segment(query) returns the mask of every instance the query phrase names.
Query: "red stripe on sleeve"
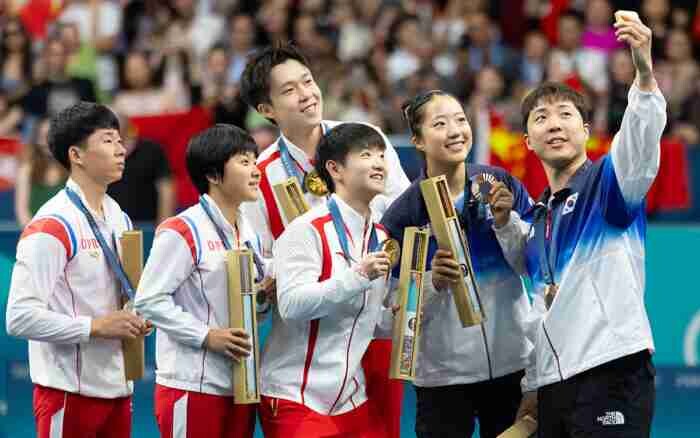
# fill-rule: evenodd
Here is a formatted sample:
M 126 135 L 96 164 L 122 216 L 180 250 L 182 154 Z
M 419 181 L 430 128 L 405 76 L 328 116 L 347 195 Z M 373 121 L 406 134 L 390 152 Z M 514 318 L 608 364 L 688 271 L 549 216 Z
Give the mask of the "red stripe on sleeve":
M 70 239 L 67 231 L 58 219 L 50 218 L 40 218 L 30 223 L 23 231 L 20 237 L 20 240 L 36 233 L 44 233 L 52 236 L 59 240 L 65 248 L 67 258 L 70 259 L 72 255 Z
M 197 261 L 196 254 L 197 254 L 194 237 L 190 228 L 183 219 L 176 217 L 172 217 L 162 222 L 158 227 L 156 231 L 156 235 L 163 231 L 168 229 L 176 232 L 184 238 L 190 250 L 195 265 Z

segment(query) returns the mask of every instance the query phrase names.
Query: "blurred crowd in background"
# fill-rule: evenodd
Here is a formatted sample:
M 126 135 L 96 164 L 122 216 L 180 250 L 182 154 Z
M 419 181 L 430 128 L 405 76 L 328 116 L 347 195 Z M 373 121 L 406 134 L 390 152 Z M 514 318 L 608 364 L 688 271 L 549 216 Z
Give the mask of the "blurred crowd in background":
M 19 225 L 25 225 L 39 206 L 62 186 L 67 174 L 51 159 L 46 146 L 47 118 L 76 101 L 93 99 L 110 105 L 122 120 L 129 157 L 125 179 L 109 191 L 137 221 L 158 221 L 192 200 L 185 183 L 176 181 L 184 171 L 184 146 L 192 133 L 215 122 L 230 123 L 249 129 L 262 149 L 277 137 L 276 129 L 239 99 L 238 83 L 248 55 L 257 48 L 279 41 L 294 41 L 308 56 L 316 79 L 324 93 L 324 118 L 369 122 L 394 135 L 408 134 L 399 106 L 406 98 L 430 89 L 444 89 L 462 98 L 475 134 L 471 161 L 500 164 L 525 182 L 534 197 L 545 184 L 522 141 L 522 120 L 518 105 L 528 90 L 545 79 L 565 82 L 585 94 L 590 104 L 592 136 L 588 149 L 591 157 L 604 153 L 621 121 L 635 69 L 628 49 L 617 42 L 612 25 L 615 9 L 636 9 L 652 32 L 656 76 L 668 103 L 669 114 L 660 179 L 657 195 L 651 194 L 649 212 L 690 209 L 692 203 L 692 167 L 687 158 L 700 142 L 700 3 L 696 0 L 549 0 L 125 0 L 0 0 L 0 190 L 11 190 L 14 209 L 2 197 L 0 207 L 12 210 Z

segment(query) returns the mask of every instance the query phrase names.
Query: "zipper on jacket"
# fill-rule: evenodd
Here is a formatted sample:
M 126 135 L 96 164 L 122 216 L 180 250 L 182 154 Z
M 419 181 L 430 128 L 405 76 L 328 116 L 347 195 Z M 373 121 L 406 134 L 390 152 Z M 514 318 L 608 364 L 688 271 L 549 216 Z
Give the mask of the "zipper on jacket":
M 493 378 L 493 373 L 491 360 L 490 356 L 490 352 L 488 346 L 488 341 L 485 328 L 483 321 L 480 325 L 481 327 L 483 338 L 486 355 L 489 371 L 489 379 L 492 380 Z
M 558 354 L 555 349 L 549 335 L 545 325 L 542 321 L 542 326 L 550 347 L 552 351 L 556 361 L 559 375 L 561 381 L 563 381 L 564 380 L 561 368 L 560 362 Z
M 484 345 L 487 361 L 489 372 L 489 379 L 492 380 L 493 378 L 493 372 L 492 365 L 489 348 L 488 347 L 488 339 L 486 333 L 485 327 L 483 321 L 480 325 L 482 333 Z M 471 225 L 469 221 L 465 221 L 463 225 L 465 239 L 468 245 L 470 244 L 469 239 L 469 234 L 471 230 Z M 468 209 L 466 204 L 463 207 L 463 209 Z M 466 199 L 463 201 L 466 203 Z
M 198 265 L 197 264 L 196 269 L 200 282 L 200 290 L 205 302 L 207 305 L 207 319 L 206 324 L 208 328 L 210 323 L 211 313 L 211 307 L 205 293 L 204 285 L 202 275 Z M 200 392 L 203 392 L 203 383 L 205 371 L 207 353 L 208 351 L 206 344 L 203 348 L 200 381 Z
M 328 415 L 332 415 L 332 413 L 340 399 L 344 391 L 347 380 L 348 375 L 348 371 L 349 353 L 351 348 L 351 344 L 357 322 L 360 316 L 364 310 L 367 297 L 367 292 L 364 290 L 363 295 L 364 302 L 354 319 L 347 345 L 345 361 L 345 372 L 343 381 L 339 392 L 337 397 L 335 401 L 329 410 Z

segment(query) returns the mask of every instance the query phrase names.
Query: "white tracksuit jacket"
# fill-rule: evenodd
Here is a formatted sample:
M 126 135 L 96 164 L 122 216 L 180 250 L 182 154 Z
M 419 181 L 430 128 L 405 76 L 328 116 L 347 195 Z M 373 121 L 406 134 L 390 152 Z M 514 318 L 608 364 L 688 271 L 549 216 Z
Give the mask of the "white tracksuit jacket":
M 157 327 L 156 350 L 156 383 L 167 387 L 216 395 L 229 396 L 233 394 L 232 361 L 224 356 L 202 347 L 210 328 L 229 327 L 227 276 L 225 261 L 225 248 L 209 218 L 200 204 L 196 204 L 175 217 L 167 219 L 158 227 L 151 252 L 140 281 L 135 302 L 135 309 Z M 215 219 L 234 248 L 245 247 L 245 242 L 249 241 L 258 253 L 260 248 L 258 239 L 243 217 L 239 217 L 237 238 L 234 228 L 224 217 L 212 198 L 204 194 Z
M 291 223 L 274 245 L 274 268 L 277 275 L 278 304 L 273 315 L 273 326 L 265 346 L 262 359 L 262 393 L 267 396 L 294 401 L 324 415 L 334 415 L 348 412 L 366 401 L 364 376 L 361 360 L 372 338 L 375 327 L 390 328 L 392 319 L 391 310 L 382 304 L 388 286 L 384 277 L 371 281 L 358 273 L 354 266 L 366 253 L 372 225 L 376 230 L 379 243 L 387 236 L 382 226 L 364 218 L 333 194 L 349 234 L 348 244 L 353 262 L 346 262 L 328 208 L 324 205 L 317 206 Z
M 29 363 L 32 383 L 85 396 L 104 398 L 126 397 L 132 393 L 132 383 L 125 380 L 123 354 L 120 340 L 90 338 L 91 320 L 120 309 L 120 284 L 110 268 L 84 214 L 71 201 L 63 189 L 46 203 L 26 227 L 19 240 L 8 300 L 6 324 L 8 335 L 29 339 Z M 112 235 L 118 242 L 122 232 L 132 228 L 130 220 L 113 199 L 106 195 L 102 204 L 105 220 L 92 212 L 100 230 L 109 245 L 113 244 Z M 70 178 L 66 184 L 87 203 L 79 186 Z

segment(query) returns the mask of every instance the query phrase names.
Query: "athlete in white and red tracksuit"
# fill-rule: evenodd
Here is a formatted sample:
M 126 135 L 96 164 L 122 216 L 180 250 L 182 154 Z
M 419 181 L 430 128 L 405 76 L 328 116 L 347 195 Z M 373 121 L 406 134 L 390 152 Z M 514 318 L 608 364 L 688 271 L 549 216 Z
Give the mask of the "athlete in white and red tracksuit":
M 50 123 L 49 145 L 55 158 L 70 170 L 70 177 L 64 189 L 42 206 L 20 237 L 8 300 L 6 324 L 8 335 L 29 339 L 29 362 L 34 391 L 33 403 L 38 438 L 97 436 L 101 438 L 126 438 L 131 436 L 131 403 L 132 383 L 126 380 L 121 340 L 146 334 L 147 324 L 133 313 L 121 310 L 121 286 L 84 212 L 78 205 L 82 205 L 94 219 L 97 230 L 117 257 L 121 249 L 115 243 L 124 231 L 131 228 L 131 222 L 115 201 L 105 195 L 107 184 L 120 179 L 124 167 L 125 151 L 121 143 L 118 120 L 107 107 L 91 103 L 81 102 L 59 113 Z M 69 198 L 69 192 L 75 196 L 75 202 Z
M 266 437 L 381 436 L 385 433 L 374 427 L 369 407 L 362 361 L 377 326 L 391 327 L 392 313 L 382 304 L 387 287 L 388 259 L 386 253 L 379 251 L 379 244 L 388 237 L 369 207 L 370 200 L 383 190 L 386 171 L 383 140 L 375 130 L 362 124 L 345 124 L 330 130 L 319 146 L 316 168 L 334 193 L 325 205 L 317 206 L 291 223 L 275 244 L 274 263 L 277 276 L 277 312 L 273 313 L 273 326 L 263 353 L 261 419 Z
M 140 282 L 136 300 L 136 309 L 152 321 L 157 328 L 157 364 L 155 398 L 156 418 L 163 438 L 183 438 L 197 436 L 217 438 L 244 438 L 253 436 L 255 405 L 233 403 L 232 361 L 248 355 L 252 340 L 242 330 L 229 328 L 227 273 L 225 258 L 227 246 L 232 249 L 251 248 L 259 254 L 259 239 L 238 212 L 239 203 L 256 198 L 259 173 L 255 164 L 256 145 L 247 133 L 232 125 L 218 125 L 193 138 L 187 149 L 187 164 L 190 176 L 202 195 L 199 203 L 159 225 L 149 258 Z M 264 262 L 258 256 L 257 275 L 261 280 L 265 270 Z
M 314 167 L 312 159 L 320 139 L 328 130 L 343 123 L 323 120 L 322 114 L 323 98 L 304 57 L 293 45 L 264 49 L 251 58 L 242 76 L 241 83 L 241 95 L 247 103 L 279 126 L 281 135 L 273 144 L 263 151 L 258 159 L 258 166 L 261 171 L 260 195 L 257 203 L 244 205 L 244 212 L 262 239 L 264 251 L 269 254 L 275 241 L 287 226 L 288 222 L 278 205 L 272 187 L 292 177 L 304 178 Z M 386 438 L 398 438 L 400 433 L 400 416 L 402 396 L 402 382 L 388 380 L 391 346 L 390 333 L 377 330 L 364 361 L 371 401 L 377 405 L 371 410 L 382 414 L 375 417 L 375 428 L 385 431 Z M 389 171 L 384 190 L 372 200 L 372 210 L 381 216 L 392 202 L 409 186 L 409 181 L 402 169 L 395 149 L 379 129 L 374 128 L 383 138 L 386 145 L 385 158 Z M 315 196 L 308 193 L 304 195 L 311 208 L 326 203 L 326 196 Z

